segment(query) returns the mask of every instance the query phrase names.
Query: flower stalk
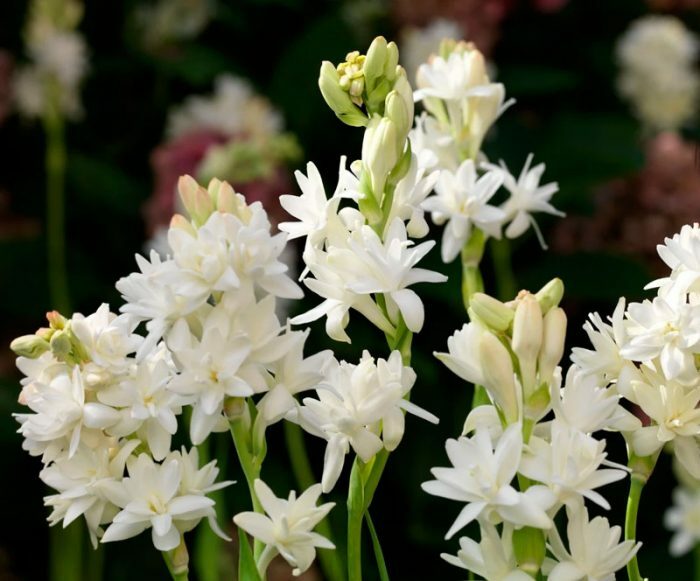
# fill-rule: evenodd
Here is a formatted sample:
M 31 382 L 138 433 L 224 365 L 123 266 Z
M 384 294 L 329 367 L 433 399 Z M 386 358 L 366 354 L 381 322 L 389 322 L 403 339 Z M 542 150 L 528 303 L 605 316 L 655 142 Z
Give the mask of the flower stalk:
M 173 581 L 186 581 L 190 578 L 188 577 L 189 569 L 189 556 L 185 542 L 183 537 L 181 537 L 180 544 L 174 549 L 170 551 L 164 551 L 162 554 Z
M 637 537 L 636 532 L 637 520 L 642 491 L 652 472 L 655 466 L 659 453 L 654 454 L 646 457 L 640 457 L 630 451 L 628 466 L 632 471 L 630 479 L 630 487 L 625 518 L 625 540 L 636 540 Z M 644 581 L 640 571 L 636 553 L 627 565 L 627 573 L 630 581 Z

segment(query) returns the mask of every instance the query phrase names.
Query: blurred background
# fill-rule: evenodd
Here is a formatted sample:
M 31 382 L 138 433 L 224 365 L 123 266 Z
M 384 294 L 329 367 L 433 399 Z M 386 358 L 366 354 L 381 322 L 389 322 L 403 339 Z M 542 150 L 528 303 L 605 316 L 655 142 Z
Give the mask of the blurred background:
M 564 279 L 571 346 L 587 343 L 581 327 L 589 311 L 611 314 L 619 296 L 641 299 L 644 285 L 664 272 L 654 247 L 682 225 L 700 220 L 700 176 L 694 51 L 679 94 L 672 101 L 647 103 L 638 99 L 622 37 L 636 19 L 652 14 L 676 16 L 692 37 L 700 28 L 700 2 L 691 0 L 195 0 L 88 2 L 74 27 L 84 38 L 84 47 L 56 46 L 56 60 L 80 53 L 65 75 L 73 93 L 61 106 L 65 169 L 67 287 L 72 311 L 88 313 L 107 301 L 116 312 L 121 301 L 113 283 L 135 269 L 134 254 L 162 246 L 162 232 L 177 204 L 172 193 L 177 176 L 188 172 L 203 180 L 214 175 L 229 180 L 251 199 L 261 199 L 276 220 L 282 219 L 276 196 L 297 191 L 292 173 L 312 159 L 334 184 L 339 156 L 359 157 L 362 133 L 339 123 L 323 102 L 316 83 L 321 60 L 341 61 L 350 50 L 364 50 L 379 33 L 398 42 L 409 75 L 446 34 L 471 40 L 487 55 L 494 76 L 517 102 L 499 121 L 483 147 L 492 162 L 502 158 L 514 171 L 532 151 L 536 162 L 546 162 L 545 180 L 560 183 L 553 204 L 568 214 L 565 219 L 537 216 L 550 249 L 543 251 L 532 231 L 512 247 L 516 287 L 536 290 L 554 276 Z M 49 533 L 42 498 L 48 492 L 37 477 L 41 462 L 23 452 L 12 414 L 18 411 L 19 379 L 9 341 L 42 325 L 45 312 L 58 307 L 49 290 L 46 229 L 47 151 L 52 126 L 40 113 L 31 68 L 30 3 L 18 0 L 0 1 L 0 368 L 0 515 L 0 580 L 46 578 Z M 444 461 L 444 440 L 460 432 L 472 392 L 431 357 L 465 318 L 460 296 L 458 263 L 444 266 L 435 250 L 426 266 L 449 274 L 450 283 L 419 288 L 427 303 L 427 324 L 414 343 L 414 363 L 420 377 L 413 393 L 416 402 L 442 418 L 439 427 L 410 419 L 404 442 L 391 457 L 372 509 L 393 579 L 452 579 L 460 574 L 438 557 L 457 546 L 442 539 L 457 510 L 452 503 L 423 494 L 419 484 L 429 478 L 429 468 Z M 640 517 L 641 569 L 653 578 L 691 578 L 692 557 L 672 558 L 667 551 L 670 535 L 660 524 L 674 482 L 668 459 L 662 457 L 643 499 Z M 147 537 L 103 547 L 106 579 L 161 579 L 167 572 Z M 277 492 L 294 487 L 280 432 L 274 429 L 264 476 Z M 354 345 L 333 345 L 339 356 L 356 359 L 364 347 L 383 354 L 381 338 L 354 317 L 350 330 Z M 226 490 L 229 529 L 231 515 L 246 508 L 247 497 L 234 460 L 226 474 L 240 482 Z M 626 482 L 609 487 L 613 523 L 623 523 Z M 319 351 L 329 343 L 321 324 L 314 326 L 309 346 Z M 344 500 L 337 487 L 335 526 L 342 542 Z M 308 439 L 320 475 L 324 442 Z M 613 460 L 625 460 L 622 442 L 613 438 L 608 446 Z M 484 262 L 486 289 L 497 292 L 488 260 Z M 222 572 L 233 567 L 234 548 L 222 558 Z M 301 312 L 318 301 L 313 294 L 292 310 Z M 270 579 L 292 578 L 282 567 Z M 313 568 L 303 579 L 322 579 Z M 228 446 L 226 433 L 216 445 Z

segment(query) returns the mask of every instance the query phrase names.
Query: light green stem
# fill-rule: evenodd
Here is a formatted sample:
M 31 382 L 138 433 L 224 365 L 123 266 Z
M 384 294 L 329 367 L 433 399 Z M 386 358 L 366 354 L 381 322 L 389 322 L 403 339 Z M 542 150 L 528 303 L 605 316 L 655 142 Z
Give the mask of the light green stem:
M 496 282 L 497 297 L 502 301 L 508 301 L 513 299 L 518 292 L 516 279 L 512 267 L 510 240 L 504 238 L 500 240 L 492 239 L 490 244 Z
M 163 557 L 169 572 L 173 581 L 188 581 L 189 565 L 189 557 L 186 545 L 182 536 L 180 543 L 173 551 L 162 552 Z
M 304 440 L 303 432 L 299 425 L 285 420 L 284 425 L 285 437 L 287 448 L 296 480 L 301 490 L 306 490 L 317 482 L 312 470 Z M 328 581 L 344 581 L 344 568 L 339 551 L 334 551 L 319 551 L 318 554 L 322 569 Z M 316 526 L 316 532 L 331 540 L 334 538 L 328 515 Z
M 46 228 L 48 271 L 48 279 L 51 307 L 67 315 L 71 314 L 66 267 L 65 240 L 65 179 L 66 157 L 64 120 L 57 107 L 60 88 L 50 85 L 49 105 L 43 118 L 43 123 L 46 136 L 46 153 L 45 158 L 47 187 L 46 212 Z
M 365 506 L 364 501 L 364 485 L 362 475 L 364 465 L 360 459 L 356 457 L 352 467 L 350 478 L 347 503 L 348 518 L 347 523 L 347 550 L 348 572 L 348 581 L 362 581 L 362 559 L 361 555 L 362 537 L 362 524 Z
M 636 528 L 638 512 L 642 491 L 647 480 L 639 475 L 632 473 L 625 520 L 625 540 L 636 540 Z M 640 572 L 636 554 L 627 564 L 628 581 L 643 581 Z
M 60 526 L 50 527 L 50 580 L 55 581 L 63 581 L 67 579 L 83 579 L 82 554 L 83 541 L 85 532 L 85 528 L 82 518 L 72 523 L 65 529 Z
M 84 581 L 101 581 L 103 577 L 105 554 L 105 547 L 100 544 L 96 549 L 93 548 L 90 542 L 88 535 L 83 535 L 83 542 L 85 547 L 84 564 Z
M 471 297 L 475 292 L 483 292 L 484 288 L 483 279 L 479 267 L 480 263 L 482 259 L 486 241 L 486 236 L 481 230 L 475 229 L 472 233 L 469 239 L 461 251 L 462 277 L 462 298 L 465 310 L 468 310 Z
M 254 488 L 254 483 L 260 474 L 260 464 L 253 455 L 251 451 L 251 440 L 249 431 L 243 420 L 236 418 L 229 421 L 230 430 L 238 458 L 248 486 L 252 504 L 254 511 L 264 515 L 264 510 L 261 505 Z M 260 556 L 265 545 L 256 538 L 254 544 L 254 554 L 256 561 Z

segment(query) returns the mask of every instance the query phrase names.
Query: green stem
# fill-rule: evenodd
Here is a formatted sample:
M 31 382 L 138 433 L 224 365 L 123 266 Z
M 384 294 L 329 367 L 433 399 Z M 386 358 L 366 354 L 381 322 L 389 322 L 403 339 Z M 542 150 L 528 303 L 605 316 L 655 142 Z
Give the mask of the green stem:
M 361 460 L 356 457 L 352 467 L 349 486 L 347 504 L 348 519 L 347 522 L 347 547 L 348 581 L 362 581 L 362 564 L 361 555 L 362 533 L 362 522 L 365 508 L 364 497 L 364 485 L 362 479 L 363 464 Z
M 700 581 L 700 543 L 694 547 L 693 553 L 694 557 L 694 581 Z
M 173 581 L 188 581 L 189 565 L 189 557 L 184 539 L 184 537 L 181 537 L 180 544 L 174 549 L 172 551 L 162 552 L 163 557 Z
M 382 581 L 389 581 L 389 576 L 388 571 L 379 539 L 369 512 L 366 512 L 365 517 L 372 541 L 380 579 Z
M 480 229 L 475 229 L 466 243 L 461 252 L 462 276 L 462 297 L 465 310 L 469 310 L 469 305 L 472 295 L 477 292 L 483 292 L 484 288 L 483 279 L 479 267 L 484 251 L 486 240 L 485 234 Z
M 636 540 L 636 528 L 638 511 L 642 492 L 646 479 L 639 475 L 632 473 L 625 520 L 625 540 Z M 639 568 L 636 554 L 627 564 L 628 581 L 643 581 Z
M 93 549 L 88 535 L 83 535 L 83 542 L 86 548 L 84 556 L 84 581 L 101 581 L 103 577 L 105 554 L 105 547 L 102 545 L 98 545 L 97 549 Z
M 496 281 L 497 295 L 501 301 L 505 301 L 512 300 L 518 292 L 516 279 L 512 267 L 510 240 L 504 238 L 500 240 L 493 239 L 491 242 L 491 253 Z
M 317 482 L 311 466 L 304 440 L 303 432 L 299 425 L 285 420 L 284 425 L 285 439 L 295 478 L 301 490 L 306 490 Z M 321 566 L 328 581 L 344 581 L 344 567 L 338 551 L 319 551 L 318 554 Z M 331 540 L 334 538 L 328 515 L 316 526 L 316 532 Z
M 250 432 L 243 418 L 235 418 L 229 420 L 229 425 L 236 452 L 248 486 L 253 508 L 256 513 L 264 514 L 264 510 L 261 505 L 254 488 L 254 483 L 260 474 L 260 464 L 253 455 L 251 451 L 251 439 Z M 264 544 L 256 538 L 254 542 L 254 554 L 256 561 L 264 549 Z
M 51 307 L 67 315 L 70 313 L 70 304 L 67 277 L 65 247 L 65 179 L 66 157 L 64 120 L 55 104 L 59 97 L 55 89 L 52 93 L 53 99 L 49 98 L 50 103 L 44 116 L 43 121 L 46 138 L 46 153 L 45 158 L 47 187 L 46 228 L 48 268 L 48 282 Z
M 55 581 L 63 581 L 67 579 L 83 579 L 82 551 L 85 529 L 82 519 L 72 522 L 66 529 L 59 526 L 50 527 L 50 580 Z

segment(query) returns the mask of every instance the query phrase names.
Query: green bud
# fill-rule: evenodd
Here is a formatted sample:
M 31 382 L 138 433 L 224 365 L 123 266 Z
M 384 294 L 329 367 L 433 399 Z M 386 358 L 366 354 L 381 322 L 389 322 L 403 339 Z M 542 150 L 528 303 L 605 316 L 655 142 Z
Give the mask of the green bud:
M 399 52 L 398 47 L 394 41 L 388 43 L 387 48 L 387 56 L 385 61 L 384 76 L 391 81 L 396 77 L 396 73 L 399 61 Z
M 65 361 L 70 355 L 72 350 L 72 346 L 69 334 L 64 331 L 58 331 L 51 336 L 50 344 L 50 348 L 54 356 L 61 361 Z
M 406 148 L 401 156 L 401 157 L 390 173 L 388 178 L 388 182 L 395 186 L 407 174 L 410 169 L 412 160 L 412 150 L 410 141 L 406 140 Z
M 550 388 L 549 383 L 541 383 L 539 387 L 525 400 L 525 416 L 534 419 L 538 419 L 548 410 L 551 398 L 550 393 Z
M 395 124 L 397 131 L 397 148 L 403 150 L 410 130 L 412 126 L 413 119 L 409 115 L 408 109 L 401 95 L 395 91 L 391 91 L 387 96 L 385 103 L 385 116 L 391 120 Z
M 470 308 L 476 317 L 487 327 L 499 332 L 504 332 L 509 328 L 514 318 L 515 314 L 513 310 L 500 301 L 490 296 L 483 293 L 478 292 L 473 294 L 470 300 Z
M 362 149 L 362 160 L 365 170 L 369 172 L 371 186 L 375 197 L 381 198 L 389 174 L 396 164 L 402 151 L 398 149 L 398 140 L 396 124 L 388 118 L 375 115 L 369 124 L 365 132 Z
M 338 83 L 341 89 L 347 92 L 355 105 L 360 106 L 363 104 L 363 95 L 365 91 L 364 64 L 366 57 L 357 51 L 346 54 L 346 60 L 338 65 L 337 70 L 339 77 Z
M 46 313 L 46 317 L 51 329 L 58 330 L 64 329 L 68 320 L 57 311 L 51 311 Z
M 412 128 L 415 112 L 413 93 L 413 89 L 408 81 L 406 73 L 403 67 L 397 67 L 398 73 L 396 80 L 393 87 L 394 91 L 399 94 L 406 108 L 409 120 L 409 130 Z
M 19 356 L 27 357 L 33 359 L 37 358 L 50 349 L 49 341 L 37 335 L 26 335 L 16 338 L 11 342 L 10 347 L 13 352 Z
M 554 278 L 539 290 L 535 295 L 535 297 L 540 305 L 543 315 L 547 313 L 552 307 L 558 306 L 563 296 L 564 290 L 563 282 L 558 278 Z
M 387 47 L 387 42 L 384 37 L 380 36 L 374 39 L 367 52 L 363 65 L 363 71 L 367 93 L 371 93 L 377 82 L 383 75 L 388 54 Z
M 524 527 L 514 531 L 512 540 L 515 558 L 519 568 L 531 576 L 535 577 L 540 570 L 546 554 L 546 549 L 544 531 L 540 529 L 532 527 Z
M 340 77 L 335 67 L 328 61 L 324 61 L 321 66 L 318 84 L 323 97 L 327 104 L 340 120 L 346 124 L 355 127 L 365 127 L 368 123 L 368 118 L 353 102 L 349 93 L 341 88 L 340 83 Z

